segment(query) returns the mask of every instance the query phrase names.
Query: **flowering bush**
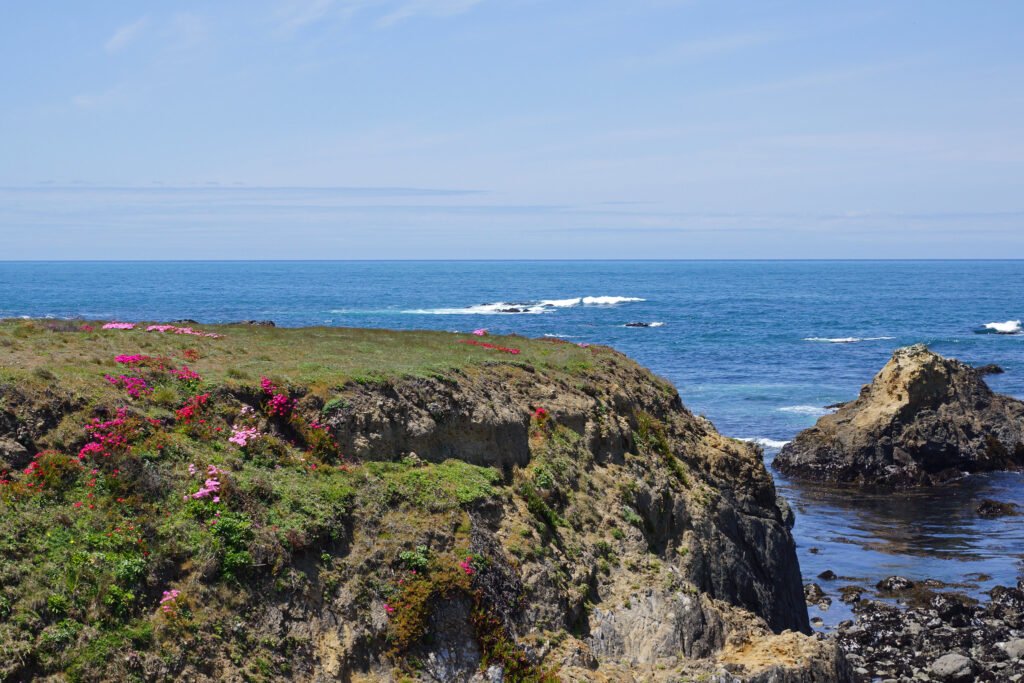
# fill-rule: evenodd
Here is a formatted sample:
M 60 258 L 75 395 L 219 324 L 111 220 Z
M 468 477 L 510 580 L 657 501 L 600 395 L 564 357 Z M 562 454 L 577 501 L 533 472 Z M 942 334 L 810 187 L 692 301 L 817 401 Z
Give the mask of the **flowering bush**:
M 488 332 L 486 328 L 478 328 L 480 329 L 473 330 L 472 334 L 476 336 L 485 336 L 489 333 Z
M 190 362 L 194 362 L 198 361 L 200 357 L 200 353 L 195 349 L 190 348 L 185 350 L 181 353 L 184 359 Z
M 289 417 L 294 406 L 293 402 L 286 394 L 281 392 L 278 388 L 271 380 L 266 377 L 261 377 L 261 387 L 263 391 L 269 398 L 267 404 L 267 413 L 272 416 Z
M 131 330 L 135 329 L 136 325 L 134 323 L 118 322 L 110 322 L 103 325 L 101 329 L 108 330 Z
M 115 376 L 107 374 L 104 377 L 106 381 L 115 386 L 123 387 L 128 394 L 133 398 L 138 398 L 144 394 L 150 394 L 154 393 L 143 378 L 125 375 Z
M 85 430 L 92 439 L 79 450 L 78 461 L 84 461 L 88 458 L 110 457 L 113 453 L 121 453 L 129 451 L 132 443 L 141 434 L 141 424 L 137 418 L 131 418 L 128 414 L 124 407 L 118 409 L 116 416 L 112 419 L 104 421 L 96 418 L 85 426 Z
M 220 494 L 221 483 L 219 479 L 223 472 L 214 465 L 210 464 L 207 468 L 206 473 L 206 478 L 202 486 L 195 492 L 189 495 L 184 496 L 184 500 L 210 498 L 214 504 L 220 502 L 219 492 Z M 189 473 L 194 476 L 198 471 L 193 464 L 189 464 Z
M 196 421 L 206 422 L 200 417 L 209 400 L 209 393 L 193 396 L 180 408 L 175 412 L 178 420 L 187 424 L 191 424 Z
M 141 354 L 136 354 L 130 355 L 122 354 L 115 357 L 115 363 L 133 366 L 145 364 L 152 360 L 150 356 Z
M 515 355 L 520 354 L 520 349 L 505 347 L 485 342 L 481 342 L 476 340 L 458 340 L 459 343 L 482 347 L 488 349 L 494 350 Z
M 237 445 L 242 448 L 246 447 L 250 442 L 262 436 L 262 434 L 257 427 L 248 427 L 232 425 L 232 434 L 228 439 L 229 442 Z
M 172 370 L 171 373 L 176 379 L 184 383 L 192 385 L 197 385 L 202 379 L 199 373 L 192 370 L 186 365 L 181 368 L 176 370 Z
M 180 591 L 176 589 L 172 589 L 163 592 L 159 605 L 160 610 L 166 615 L 171 616 L 177 612 L 178 603 L 178 599 L 180 595 Z

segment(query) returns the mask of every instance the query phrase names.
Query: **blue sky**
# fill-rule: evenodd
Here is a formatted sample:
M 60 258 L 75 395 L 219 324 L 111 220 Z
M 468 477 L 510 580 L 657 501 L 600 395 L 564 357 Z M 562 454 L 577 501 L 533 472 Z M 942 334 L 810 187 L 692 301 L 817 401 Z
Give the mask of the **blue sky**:
M 212 2 L 6 2 L 0 12 L 0 259 L 97 258 L 1024 258 L 1024 2 L 730 2 L 722 0 L 257 0 Z

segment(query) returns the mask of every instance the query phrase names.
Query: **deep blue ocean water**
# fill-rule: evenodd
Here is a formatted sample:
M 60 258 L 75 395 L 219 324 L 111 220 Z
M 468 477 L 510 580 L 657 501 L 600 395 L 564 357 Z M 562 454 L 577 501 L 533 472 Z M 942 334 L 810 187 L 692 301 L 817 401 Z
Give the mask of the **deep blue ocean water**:
M 998 363 L 1007 373 L 989 378 L 992 388 L 1024 399 L 1024 335 L 979 334 L 985 324 L 1024 318 L 1024 262 L 264 262 L 0 263 L 0 317 L 79 317 L 135 321 L 190 318 L 207 323 L 269 318 L 282 326 L 323 325 L 467 331 L 482 326 L 498 334 L 549 335 L 614 346 L 675 383 L 689 409 L 709 417 L 725 435 L 760 440 L 770 461 L 780 444 L 813 423 L 825 405 L 853 398 L 897 347 L 918 342 L 972 364 Z M 796 536 L 805 579 L 829 569 L 868 585 L 889 574 L 972 582 L 972 591 L 1015 580 L 1024 568 L 1024 517 L 984 520 L 974 514 L 975 499 L 985 496 L 1024 504 L 1024 475 L 1001 474 L 970 477 L 938 490 L 898 496 L 835 490 L 776 479 L 797 512 Z M 838 603 L 825 616 L 829 624 L 848 613 Z M 625 327 L 630 322 L 661 323 L 653 327 Z M 822 583 L 827 591 L 844 583 Z

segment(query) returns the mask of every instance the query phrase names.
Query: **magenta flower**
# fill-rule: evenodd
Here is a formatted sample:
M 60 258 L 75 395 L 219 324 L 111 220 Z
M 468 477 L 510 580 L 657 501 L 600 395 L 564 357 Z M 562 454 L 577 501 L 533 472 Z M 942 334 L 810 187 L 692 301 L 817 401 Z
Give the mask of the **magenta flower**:
M 101 329 L 122 330 L 131 330 L 135 329 L 136 325 L 134 323 L 120 322 L 110 322 L 103 325 Z

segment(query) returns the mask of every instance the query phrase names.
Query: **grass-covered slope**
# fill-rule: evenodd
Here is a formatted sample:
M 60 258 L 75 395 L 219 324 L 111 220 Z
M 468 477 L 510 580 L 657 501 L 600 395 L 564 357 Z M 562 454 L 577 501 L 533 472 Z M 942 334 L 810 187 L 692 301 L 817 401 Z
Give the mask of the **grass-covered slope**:
M 791 544 L 768 476 L 753 450 L 723 438 L 683 409 L 674 390 L 610 349 L 534 340 L 434 333 L 336 329 L 285 330 L 247 326 L 119 329 L 44 321 L 3 321 L 0 335 L 0 680 L 277 680 L 281 679 L 468 680 L 498 666 L 509 680 L 556 680 L 576 670 L 673 671 L 722 649 L 736 624 L 723 600 L 759 614 L 774 628 L 806 626 Z M 643 644 L 652 614 L 670 625 L 661 645 Z M 688 611 L 701 628 L 670 623 Z M 743 631 L 767 634 L 764 621 Z

